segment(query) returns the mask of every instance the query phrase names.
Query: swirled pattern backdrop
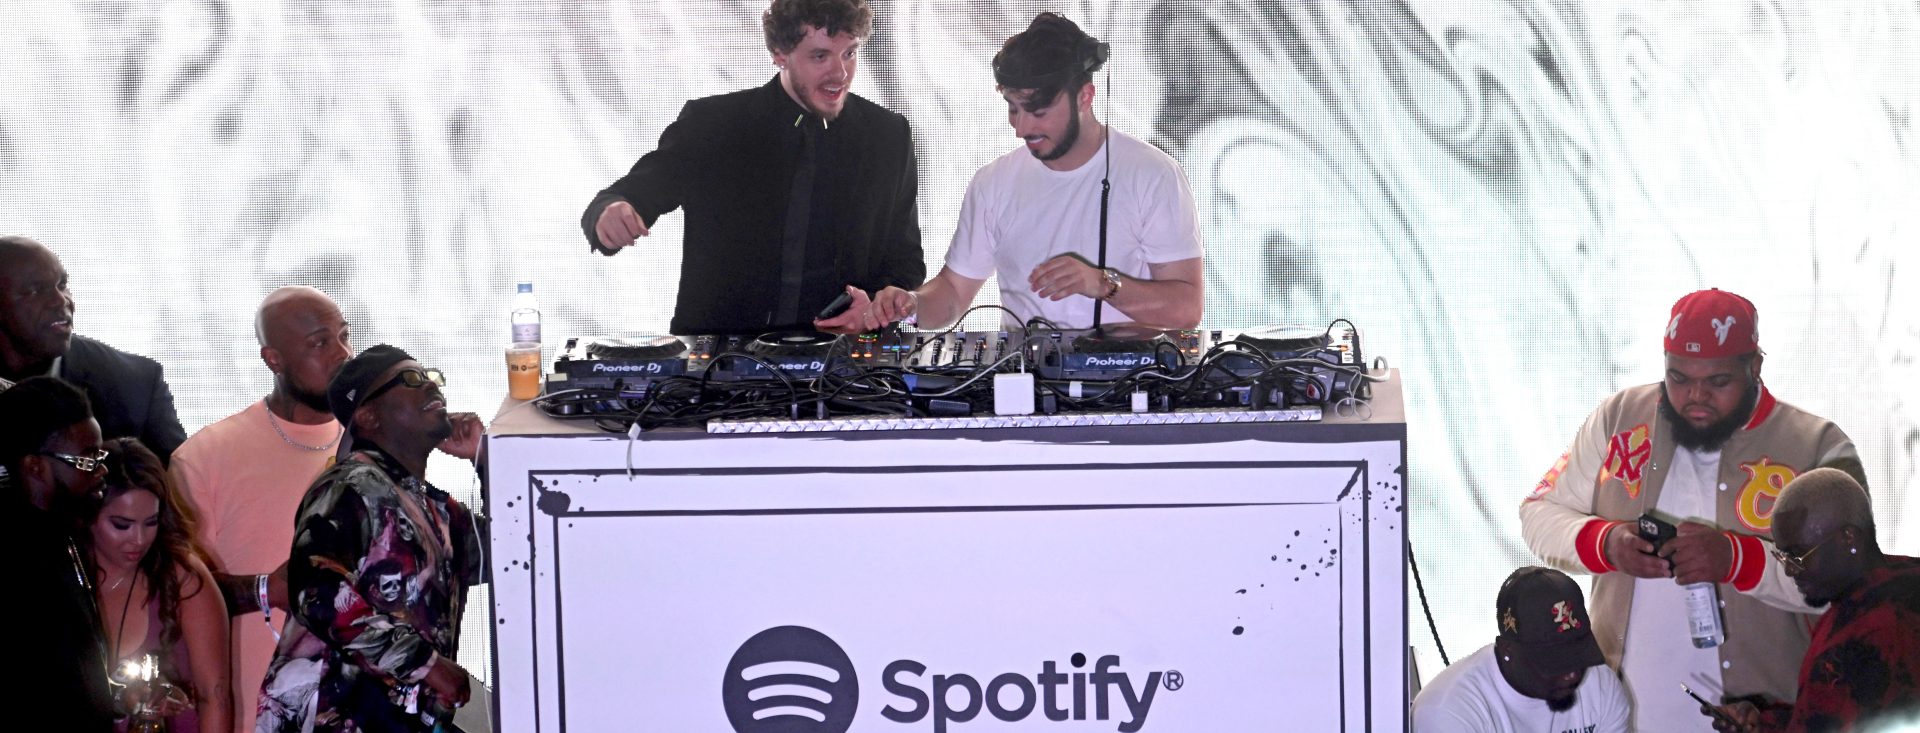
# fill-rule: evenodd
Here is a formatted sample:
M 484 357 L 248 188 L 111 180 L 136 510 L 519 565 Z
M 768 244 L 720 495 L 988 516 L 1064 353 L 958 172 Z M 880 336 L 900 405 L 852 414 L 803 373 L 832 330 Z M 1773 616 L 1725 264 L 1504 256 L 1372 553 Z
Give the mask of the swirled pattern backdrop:
M 1106 119 L 1163 147 L 1184 164 L 1201 210 L 1208 253 L 1206 323 L 1223 328 L 1350 318 L 1365 328 L 1365 349 L 1404 370 L 1411 428 L 1409 527 L 1442 639 L 1459 655 L 1490 638 L 1497 581 L 1530 558 L 1519 537 L 1515 508 L 1603 395 L 1660 377 L 1659 338 L 1669 304 L 1683 292 L 1712 285 L 1748 294 L 1760 307 L 1767 382 L 1780 397 L 1839 421 L 1866 456 L 1885 543 L 1898 552 L 1920 552 L 1920 524 L 1907 512 L 1920 442 L 1920 260 L 1920 136 L 1913 119 L 1920 83 L 1920 5 L 1892 0 L 1733 2 L 1123 0 L 876 2 L 878 18 L 854 91 L 905 114 L 916 129 L 927 259 L 938 268 L 971 172 L 1015 144 L 987 64 L 999 43 L 1042 9 L 1061 11 L 1113 45 L 1111 77 L 1097 80 Z M 682 220 L 670 214 L 637 249 L 610 259 L 589 253 L 576 226 L 581 207 L 652 145 L 686 99 L 758 85 L 774 72 L 758 32 L 764 0 L 0 1 L 0 232 L 32 235 L 56 249 L 74 277 L 80 331 L 164 362 L 190 433 L 269 391 L 249 322 L 262 295 L 283 283 L 317 284 L 344 304 L 360 346 L 391 341 L 446 369 L 455 406 L 490 414 L 504 392 L 505 307 L 517 279 L 536 282 L 550 343 L 566 336 L 663 330 L 671 308 Z M 485 674 L 485 613 L 474 613 L 463 662 Z M 1426 676 L 1441 666 L 1413 602 L 1412 635 Z M 442 481 L 461 489 L 461 467 L 440 466 Z

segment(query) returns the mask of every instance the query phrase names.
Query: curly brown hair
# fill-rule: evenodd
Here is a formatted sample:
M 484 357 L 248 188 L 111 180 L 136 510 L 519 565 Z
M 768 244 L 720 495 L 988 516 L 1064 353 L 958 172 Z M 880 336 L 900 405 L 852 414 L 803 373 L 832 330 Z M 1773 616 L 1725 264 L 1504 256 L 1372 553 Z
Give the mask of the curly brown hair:
M 774 0 L 771 6 L 763 15 L 762 22 L 767 48 L 774 53 L 789 53 L 806 37 L 809 27 L 822 29 L 830 36 L 846 33 L 862 40 L 871 37 L 873 22 L 873 11 L 865 0 Z
M 198 559 L 205 565 L 207 556 L 196 540 L 197 514 L 192 504 L 184 499 L 159 458 L 135 438 L 117 438 L 104 442 L 106 473 L 99 492 L 90 498 L 87 516 L 88 525 L 95 521 L 107 503 L 130 491 L 147 491 L 159 498 L 158 526 L 153 544 L 139 562 L 138 570 L 148 583 L 147 605 L 157 603 L 162 626 L 160 654 L 164 656 L 172 650 L 181 637 L 180 614 L 181 601 L 202 591 L 217 592 L 203 587 L 189 560 Z M 91 532 L 79 532 L 75 538 L 87 550 L 81 554 L 93 565 L 93 538 Z M 192 694 L 191 680 L 174 680 L 175 685 Z M 88 567 L 97 576 L 99 568 Z

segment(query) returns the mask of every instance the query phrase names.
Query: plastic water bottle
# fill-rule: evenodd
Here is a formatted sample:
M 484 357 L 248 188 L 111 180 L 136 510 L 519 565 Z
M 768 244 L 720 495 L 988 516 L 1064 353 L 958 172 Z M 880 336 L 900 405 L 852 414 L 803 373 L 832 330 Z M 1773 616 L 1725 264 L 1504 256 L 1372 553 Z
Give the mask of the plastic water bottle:
M 1709 581 L 1684 586 L 1690 633 L 1693 645 L 1697 648 L 1710 648 L 1718 646 L 1724 639 L 1720 619 L 1717 587 Z
M 533 288 L 531 282 L 520 282 L 517 286 L 517 292 L 512 302 L 510 315 L 512 342 L 522 344 L 537 344 L 541 342 L 541 313 L 538 302 L 533 293 Z

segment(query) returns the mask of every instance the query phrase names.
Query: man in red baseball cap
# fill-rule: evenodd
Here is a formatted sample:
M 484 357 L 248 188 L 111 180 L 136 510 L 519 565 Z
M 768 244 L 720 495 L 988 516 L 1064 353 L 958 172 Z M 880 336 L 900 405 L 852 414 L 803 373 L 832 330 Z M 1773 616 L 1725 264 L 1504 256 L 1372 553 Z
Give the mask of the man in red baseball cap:
M 1603 401 L 1580 429 L 1569 447 L 1521 506 L 1523 533 L 1530 548 L 1548 564 L 1565 571 L 1594 573 L 1592 613 L 1596 637 L 1610 664 L 1620 668 L 1634 702 L 1635 729 L 1711 731 L 1711 722 L 1678 687 L 1683 683 L 1706 697 L 1733 698 L 1760 695 L 1780 701 L 1793 697 L 1813 608 L 1770 555 L 1773 502 L 1790 479 L 1817 467 L 1836 467 L 1866 482 L 1853 442 L 1834 423 L 1775 399 L 1762 382 L 1757 310 L 1750 300 L 1730 292 L 1709 288 L 1678 299 L 1664 324 L 1665 376 L 1660 382 L 1627 388 Z M 1639 532 L 1636 520 L 1646 514 L 1678 528 L 1657 546 Z

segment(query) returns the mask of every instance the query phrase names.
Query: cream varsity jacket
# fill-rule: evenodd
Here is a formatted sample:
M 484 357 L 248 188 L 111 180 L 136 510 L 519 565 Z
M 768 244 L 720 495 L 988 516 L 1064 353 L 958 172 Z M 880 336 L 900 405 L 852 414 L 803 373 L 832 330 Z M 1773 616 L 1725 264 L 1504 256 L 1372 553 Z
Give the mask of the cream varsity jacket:
M 1850 439 L 1834 423 L 1778 401 L 1763 387 L 1751 420 L 1720 449 L 1716 524 L 1728 535 L 1734 551 L 1731 569 L 1720 585 L 1726 641 L 1719 647 L 1727 696 L 1759 694 L 1784 702 L 1794 700 L 1799 668 L 1819 609 L 1811 608 L 1770 554 L 1773 501 L 1785 485 L 1801 472 L 1825 466 L 1843 469 L 1866 485 L 1861 463 Z M 1626 389 L 1606 399 L 1588 418 L 1571 445 L 1519 507 L 1524 538 L 1534 553 L 1551 566 L 1567 572 L 1596 574 L 1590 609 L 1597 638 L 1611 665 L 1619 669 L 1631 606 L 1635 578 L 1615 570 L 1600 547 L 1608 529 L 1617 524 L 1630 523 L 1655 506 L 1676 448 L 1658 411 L 1660 383 Z

